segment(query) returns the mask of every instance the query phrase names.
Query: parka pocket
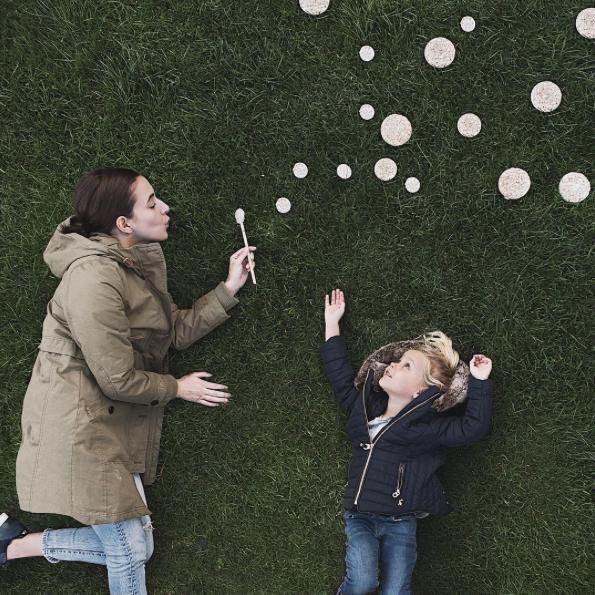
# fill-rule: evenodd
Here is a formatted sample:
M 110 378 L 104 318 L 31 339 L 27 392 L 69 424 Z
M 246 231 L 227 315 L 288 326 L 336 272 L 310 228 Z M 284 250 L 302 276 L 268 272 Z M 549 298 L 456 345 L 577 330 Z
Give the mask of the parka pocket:
M 397 479 L 394 492 L 392 493 L 392 497 L 396 499 L 401 495 L 405 474 L 405 463 L 403 462 L 399 464 Z M 398 506 L 402 506 L 403 502 L 402 497 L 398 502 Z

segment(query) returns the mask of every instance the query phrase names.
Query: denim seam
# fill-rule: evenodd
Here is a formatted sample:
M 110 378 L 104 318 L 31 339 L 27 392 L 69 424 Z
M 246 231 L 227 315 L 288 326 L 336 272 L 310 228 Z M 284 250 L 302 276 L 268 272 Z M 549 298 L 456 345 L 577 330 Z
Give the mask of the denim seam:
M 48 528 L 43 531 L 42 536 L 42 552 L 45 558 L 51 563 L 57 563 L 61 560 L 55 558 L 51 556 L 47 553 L 49 549 L 47 543 L 49 537 L 49 533 L 53 530 Z
M 116 523 L 116 529 L 120 536 L 121 543 L 125 546 L 128 556 L 128 561 L 130 577 L 129 591 L 130 595 L 136 595 L 137 591 L 137 587 L 135 584 L 135 578 L 133 570 L 133 558 L 131 549 L 127 539 L 126 538 L 126 533 L 123 529 L 121 523 Z

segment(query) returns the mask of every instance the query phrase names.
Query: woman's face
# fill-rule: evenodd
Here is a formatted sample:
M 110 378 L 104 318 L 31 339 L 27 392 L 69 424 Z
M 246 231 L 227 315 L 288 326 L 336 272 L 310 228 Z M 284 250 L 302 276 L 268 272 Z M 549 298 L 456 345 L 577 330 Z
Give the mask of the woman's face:
M 157 198 L 151 185 L 145 177 L 139 176 L 136 180 L 133 187 L 133 193 L 135 200 L 132 217 L 127 220 L 132 230 L 131 239 L 136 243 L 158 241 L 167 239 L 168 235 L 167 229 L 169 225 L 169 218 L 167 215 L 169 208 L 167 204 Z
M 403 397 L 412 399 L 428 387 L 423 384 L 424 371 L 427 365 L 428 359 L 425 355 L 416 350 L 409 350 L 404 353 L 399 361 L 390 363 L 385 370 L 384 374 L 378 383 L 384 391 L 391 396 Z

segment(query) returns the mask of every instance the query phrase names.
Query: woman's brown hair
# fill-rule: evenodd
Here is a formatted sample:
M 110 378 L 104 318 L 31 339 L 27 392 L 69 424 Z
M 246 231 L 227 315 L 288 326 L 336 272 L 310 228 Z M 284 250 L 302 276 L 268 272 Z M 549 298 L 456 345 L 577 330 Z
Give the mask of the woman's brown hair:
M 75 186 L 73 203 L 75 214 L 70 220 L 70 224 L 61 228 L 61 232 L 66 234 L 77 233 L 88 238 L 93 233 L 104 233 L 109 234 L 114 228 L 117 218 L 121 216 L 131 217 L 134 204 L 133 187 L 134 183 L 140 174 L 130 169 L 110 167 L 112 168 L 99 168 L 86 173 Z

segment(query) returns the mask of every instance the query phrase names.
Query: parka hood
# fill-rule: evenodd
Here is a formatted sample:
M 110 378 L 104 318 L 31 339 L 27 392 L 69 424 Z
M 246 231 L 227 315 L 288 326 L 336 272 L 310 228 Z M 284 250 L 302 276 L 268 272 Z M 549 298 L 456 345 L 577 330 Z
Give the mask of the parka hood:
M 140 276 L 149 280 L 162 291 L 166 291 L 167 286 L 165 261 L 161 247 L 158 242 L 150 242 L 133 246 L 125 249 L 116 238 L 104 233 L 94 233 L 88 238 L 77 233 L 63 234 L 61 229 L 70 224 L 71 217 L 59 224 L 44 252 L 44 260 L 52 272 L 56 277 L 61 278 L 72 264 L 79 259 L 91 256 L 103 256 L 123 264 L 132 269 Z
M 77 233 L 65 234 L 61 232 L 62 228 L 70 224 L 70 217 L 59 225 L 55 231 L 43 254 L 44 260 L 55 277 L 61 278 L 72 263 L 81 258 L 94 255 L 106 256 L 110 256 L 110 252 L 108 248 L 101 240 L 104 234 L 100 234 L 87 238 Z M 116 238 L 111 238 L 117 243 Z

